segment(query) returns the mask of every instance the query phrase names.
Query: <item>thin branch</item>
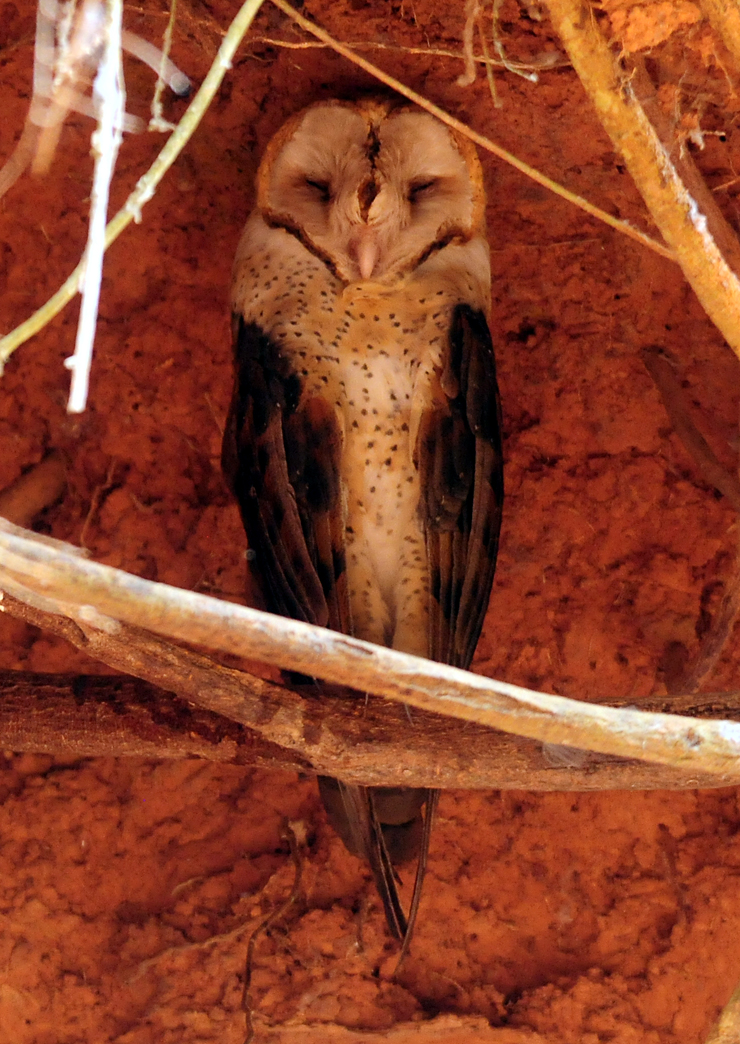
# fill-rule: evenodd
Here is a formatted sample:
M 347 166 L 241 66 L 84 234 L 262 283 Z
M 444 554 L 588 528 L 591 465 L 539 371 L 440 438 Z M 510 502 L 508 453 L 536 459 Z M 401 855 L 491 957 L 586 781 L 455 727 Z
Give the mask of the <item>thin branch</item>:
M 416 92 L 368 61 L 334 38 L 324 30 L 301 15 L 284 0 L 271 0 L 274 4 L 303 29 L 384 84 L 436 117 L 462 135 L 467 137 L 480 147 L 492 153 L 531 179 L 580 208 L 592 216 L 664 257 L 675 261 L 676 257 L 672 250 L 636 229 L 628 223 L 614 217 L 568 190 L 446 112 Z M 3 344 L 0 340 L 0 353 Z
M 507 70 L 533 83 L 538 83 L 538 78 L 536 72 L 525 71 L 519 63 L 510 60 L 506 54 L 499 29 L 499 18 L 502 0 L 493 0 L 491 11 L 492 35 L 494 46 L 503 67 Z M 484 35 L 481 25 L 481 38 L 483 43 Z M 484 45 L 484 50 L 487 56 L 487 50 Z
M 603 126 L 620 154 L 665 240 L 674 251 L 686 277 L 707 313 L 735 352 L 740 356 L 740 282 L 737 275 L 740 249 L 689 157 L 671 156 L 671 148 L 677 144 L 656 130 L 637 95 L 634 79 L 644 95 L 650 83 L 638 67 L 630 78 L 623 72 L 598 26 L 593 8 L 583 0 L 546 0 L 551 18 L 586 92 L 592 101 Z M 650 107 L 650 116 L 656 121 L 660 115 L 654 101 Z
M 133 220 L 140 221 L 142 206 L 151 199 L 160 181 L 192 136 L 219 87 L 237 49 L 264 0 L 246 0 L 239 12 L 232 22 L 204 81 L 178 125 L 149 169 L 140 179 L 123 207 L 107 225 L 105 237 L 106 250 Z M 7 360 L 17 348 L 39 331 L 68 304 L 78 290 L 85 268 L 84 257 L 63 285 L 46 303 L 24 322 L 0 339 L 0 376 Z
M 164 34 L 162 51 L 159 60 L 157 71 L 157 80 L 151 106 L 152 116 L 149 125 L 149 129 L 155 131 L 175 130 L 175 126 L 164 119 L 161 99 L 164 88 L 165 82 L 169 83 L 176 92 L 181 95 L 187 94 L 191 86 L 189 80 L 185 82 L 173 78 L 175 73 L 180 72 L 173 65 L 169 58 L 176 19 L 177 9 L 177 0 L 170 0 L 170 9 L 168 22 Z M 147 48 L 152 45 L 146 43 Z
M 416 711 L 410 724 L 398 706 L 380 701 L 336 697 L 316 687 L 309 697 L 224 665 L 125 625 L 116 636 L 31 607 L 6 595 L 1 605 L 9 615 L 61 637 L 98 660 L 147 682 L 118 677 L 48 676 L 13 671 L 0 676 L 0 748 L 76 756 L 191 756 L 331 775 L 359 785 L 432 786 L 450 788 L 561 791 L 637 789 L 676 789 L 725 786 L 740 782 L 740 764 L 723 777 L 572 750 L 555 760 L 549 745 Z M 740 692 L 698 697 L 654 697 L 641 701 L 641 710 L 671 710 L 694 716 L 740 716 Z
M 486 53 L 482 55 L 472 54 L 472 60 L 477 64 L 506 69 L 534 82 L 537 72 L 570 65 L 569 61 L 557 51 L 543 53 L 524 62 L 518 62 L 514 60 L 499 61 Z M 433 58 L 441 57 L 464 61 L 466 57 L 462 52 L 442 48 L 422 47 L 387 43 L 370 40 L 343 41 L 346 46 L 354 51 L 382 51 L 423 56 Z M 261 35 L 250 37 L 248 43 L 250 47 L 262 44 L 270 46 L 299 50 L 316 49 L 331 49 L 330 45 L 319 40 L 291 40 Z
M 725 774 L 735 769 L 740 755 L 740 724 L 728 721 L 697 721 L 689 718 L 606 707 L 533 691 L 360 641 L 338 633 L 138 578 L 119 570 L 81 559 L 76 549 L 43 540 L 0 519 L 0 586 L 16 596 L 26 588 L 31 598 L 43 599 L 46 611 L 52 610 L 111 636 L 119 635 L 122 624 L 145 628 L 167 637 L 299 672 L 450 717 L 486 725 L 545 742 L 660 763 L 694 772 Z
M 482 23 L 482 19 L 478 20 L 478 28 L 482 49 L 487 60 L 485 65 L 486 77 L 493 104 L 495 108 L 501 108 L 502 104 L 497 91 L 491 62 L 488 61 L 489 57 L 488 46 L 484 29 Z
M 480 11 L 480 0 L 465 0 L 465 23 L 463 28 L 462 39 L 464 59 L 464 72 L 457 78 L 456 85 L 460 87 L 468 87 L 476 80 L 476 69 L 473 52 L 474 32 L 479 19 Z
M 67 412 L 80 414 L 86 407 L 102 276 L 103 257 L 105 252 L 105 233 L 110 187 L 122 136 L 121 127 L 125 106 L 125 92 L 121 62 L 121 40 L 122 0 L 107 0 L 107 19 L 104 48 L 93 87 L 93 93 L 98 115 L 98 125 L 93 135 L 94 171 L 87 245 L 85 252 L 85 271 L 80 285 L 81 303 L 74 354 L 65 360 L 65 366 L 73 373 Z

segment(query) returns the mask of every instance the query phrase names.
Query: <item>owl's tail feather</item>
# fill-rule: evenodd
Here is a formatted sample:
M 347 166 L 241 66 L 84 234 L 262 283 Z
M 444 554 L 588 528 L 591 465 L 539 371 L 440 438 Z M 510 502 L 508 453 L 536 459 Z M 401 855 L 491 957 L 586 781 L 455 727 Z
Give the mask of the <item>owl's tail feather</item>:
M 391 933 L 403 945 L 401 959 L 408 948 L 419 905 L 430 840 L 432 824 L 438 791 L 418 788 L 365 787 L 349 785 L 329 777 L 319 777 L 319 790 L 330 821 L 350 852 L 369 862 L 378 893 L 383 903 L 387 922 Z M 414 858 L 418 859 L 416 875 L 408 922 L 403 910 L 397 890 L 398 877 L 394 865 Z M 422 823 L 421 805 L 427 805 Z
M 425 875 L 432 829 L 439 797 L 439 790 L 433 789 L 427 789 L 426 794 L 423 829 L 418 856 L 417 868 L 411 904 L 407 921 L 407 925 L 394 975 L 397 976 L 409 948 L 414 930 L 421 898 L 423 884 Z
M 348 785 L 339 782 L 339 788 L 347 820 L 352 837 L 352 848 L 360 850 L 369 863 L 378 892 L 382 901 L 389 929 L 397 940 L 401 941 L 406 937 L 407 923 L 397 890 L 397 876 L 391 860 L 381 824 L 376 811 L 374 796 L 371 788 Z

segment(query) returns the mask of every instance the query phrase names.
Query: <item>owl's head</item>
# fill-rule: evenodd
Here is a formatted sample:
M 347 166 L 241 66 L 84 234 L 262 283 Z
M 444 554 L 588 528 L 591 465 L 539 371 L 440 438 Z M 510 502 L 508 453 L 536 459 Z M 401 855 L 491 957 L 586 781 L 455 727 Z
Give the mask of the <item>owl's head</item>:
M 316 103 L 290 119 L 269 143 L 257 175 L 258 203 L 265 220 L 299 238 L 306 248 L 319 257 L 345 282 L 395 277 L 411 270 L 433 253 L 452 242 L 463 243 L 482 233 L 485 202 L 481 168 L 473 145 L 422 110 L 386 99 L 373 98 L 354 103 L 338 101 Z

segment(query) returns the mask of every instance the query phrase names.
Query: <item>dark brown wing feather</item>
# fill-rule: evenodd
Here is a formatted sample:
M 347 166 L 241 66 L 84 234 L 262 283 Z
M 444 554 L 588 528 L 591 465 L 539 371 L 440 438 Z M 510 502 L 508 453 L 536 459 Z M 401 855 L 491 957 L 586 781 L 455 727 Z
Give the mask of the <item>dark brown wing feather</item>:
M 222 466 L 238 501 L 253 558 L 252 565 L 271 612 L 347 632 L 351 629 L 345 574 L 344 539 L 339 481 L 341 434 L 332 404 L 321 398 L 306 398 L 299 377 L 275 343 L 254 324 L 235 319 L 235 388 L 224 438 Z
M 433 407 L 421 416 L 416 455 L 423 494 L 422 512 L 431 580 L 430 658 L 463 668 L 469 667 L 480 634 L 490 594 L 496 562 L 503 501 L 503 468 L 501 438 L 501 411 L 491 339 L 484 314 L 462 304 L 454 312 L 444 370 L 440 373 Z
M 487 608 L 494 575 L 503 503 L 503 464 L 501 440 L 501 411 L 492 343 L 485 315 L 466 305 L 459 305 L 454 312 L 444 365 L 432 397 L 434 406 L 421 415 L 415 456 L 422 490 L 421 508 L 431 582 L 429 653 L 431 659 L 466 669 L 472 660 Z M 399 966 L 407 950 L 417 915 L 438 791 L 428 790 L 416 880 Z
M 222 464 L 237 499 L 253 556 L 252 565 L 270 611 L 351 634 L 351 623 L 345 572 L 344 531 L 339 473 L 341 434 L 332 404 L 321 397 L 307 397 L 295 371 L 275 343 L 257 326 L 236 316 L 234 338 L 236 382 L 224 438 Z M 393 935 L 401 941 L 406 936 L 406 921 L 399 899 L 384 826 L 378 813 L 374 788 L 356 787 L 320 776 L 320 792 L 330 818 L 350 850 L 367 858 Z M 418 802 L 408 817 L 418 815 Z

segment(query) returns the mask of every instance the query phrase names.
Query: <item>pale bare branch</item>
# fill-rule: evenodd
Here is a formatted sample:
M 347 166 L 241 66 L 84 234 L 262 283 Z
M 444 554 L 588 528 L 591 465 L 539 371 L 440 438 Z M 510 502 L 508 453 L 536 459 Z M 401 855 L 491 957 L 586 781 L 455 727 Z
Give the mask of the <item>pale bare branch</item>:
M 740 356 L 740 282 L 738 278 L 740 247 L 688 156 L 672 155 L 672 149 L 678 153 L 678 143 L 671 141 L 656 128 L 660 115 L 657 107 L 649 97 L 650 85 L 644 73 L 636 67 L 629 76 L 623 71 L 599 27 L 593 9 L 583 0 L 546 0 L 553 23 L 607 134 L 620 154 L 665 240 L 674 251 L 686 277 L 707 313 L 735 352 Z M 650 108 L 649 116 L 638 91 Z
M 0 587 L 22 586 L 43 602 L 42 608 L 71 616 L 80 624 L 115 636 L 123 623 L 173 638 L 299 672 L 433 712 L 539 740 L 618 756 L 638 758 L 695 772 L 723 774 L 733 771 L 740 756 L 740 724 L 729 721 L 698 721 L 684 717 L 605 707 L 529 690 L 377 646 L 320 628 L 138 578 L 119 570 L 81 559 L 72 547 L 69 554 L 38 540 L 35 535 L 0 520 Z
M 196 129 L 229 68 L 234 54 L 264 0 L 246 0 L 234 19 L 204 81 L 178 125 L 145 175 L 141 177 L 124 206 L 106 226 L 105 243 L 106 250 L 130 223 L 141 219 L 141 207 L 152 198 L 159 182 L 185 146 Z M 35 313 L 12 331 L 0 339 L 0 376 L 5 363 L 16 349 L 40 330 L 68 304 L 78 290 L 85 268 L 84 257 L 59 290 Z
M 101 662 L 144 681 L 132 689 L 125 677 L 35 676 L 14 671 L 0 677 L 0 748 L 77 756 L 192 756 L 329 774 L 359 785 L 403 785 L 562 791 L 718 787 L 740 782 L 740 764 L 723 775 L 712 775 L 570 749 L 555 761 L 550 745 L 417 711 L 410 722 L 397 704 L 339 697 L 316 686 L 308 697 L 245 672 L 235 670 L 141 630 L 121 625 L 116 635 L 24 603 L 6 594 L 0 605 L 8 614 L 58 636 Z M 699 717 L 740 716 L 740 692 L 696 697 L 651 697 L 638 702 L 641 710 L 677 712 Z
M 271 1 L 305 31 L 311 34 L 341 55 L 395 91 L 430 113 L 479 146 L 515 168 L 529 178 L 542 185 L 604 223 L 670 260 L 676 260 L 673 251 L 632 226 L 627 222 L 614 217 L 576 194 L 571 192 L 440 108 L 421 95 L 357 54 L 317 25 L 305 18 L 284 0 Z
M 101 285 L 108 203 L 113 173 L 122 135 L 121 128 L 125 104 L 125 92 L 121 62 L 121 24 L 123 7 L 122 0 L 107 0 L 107 18 L 103 49 L 93 87 L 93 96 L 99 123 L 93 136 L 94 170 L 87 244 L 85 252 L 85 270 L 80 287 L 82 298 L 74 354 L 65 360 L 65 364 L 72 374 L 68 412 L 81 413 L 86 406 Z

